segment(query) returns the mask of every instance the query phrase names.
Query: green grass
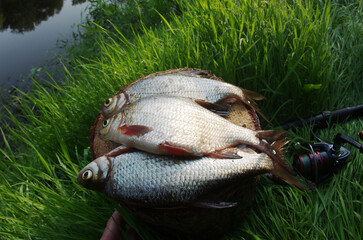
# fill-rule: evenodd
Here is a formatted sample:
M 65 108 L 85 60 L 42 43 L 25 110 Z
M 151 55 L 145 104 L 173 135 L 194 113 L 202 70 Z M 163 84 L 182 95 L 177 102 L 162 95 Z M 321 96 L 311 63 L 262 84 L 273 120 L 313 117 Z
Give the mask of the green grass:
M 94 42 L 90 43 L 84 39 L 83 46 L 92 45 L 97 55 L 76 50 L 70 66 L 64 68 L 64 83 L 56 84 L 50 75 L 45 84 L 36 83 L 32 93 L 23 93 L 17 100 L 19 113 L 15 116 L 9 113 L 3 119 L 10 119 L 10 125 L 2 127 L 0 156 L 0 237 L 6 239 L 98 239 L 109 217 L 118 205 L 103 195 L 83 188 L 76 181 L 77 172 L 92 159 L 89 150 L 88 133 L 102 103 L 125 84 L 150 73 L 178 67 L 193 67 L 206 69 L 230 82 L 245 88 L 259 92 L 266 96 L 266 100 L 259 102 L 261 110 L 276 126 L 288 120 L 362 103 L 363 81 L 363 47 L 362 40 L 363 34 L 362 1 L 333 1 L 328 3 L 313 1 L 219 1 L 206 0 L 198 2 L 182 1 L 176 3 L 177 15 L 165 16 L 164 11 L 151 12 L 160 18 L 139 15 L 137 26 L 128 31 L 113 16 L 106 28 L 102 21 L 86 28 L 87 34 L 93 35 Z M 362 234 L 362 157 L 355 149 L 348 147 L 352 152 L 348 165 L 327 183 L 318 187 L 317 193 L 303 192 L 294 188 L 273 184 L 264 178 L 259 186 L 255 206 L 238 229 L 224 239 L 359 239 Z M 344 124 L 334 125 L 315 134 L 331 142 L 336 133 L 341 132 L 356 138 L 356 134 L 363 129 L 363 121 L 359 119 Z M 291 135 L 287 156 L 291 161 L 293 154 L 293 144 L 298 141 L 309 141 L 309 128 L 304 128 Z M 154 238 L 153 231 L 135 221 L 125 213 L 127 220 L 147 239 Z M 263 122 L 263 128 L 272 128 Z M 152 20 L 145 24 L 143 18 Z M 131 9 L 137 13 L 138 7 Z
M 88 10 L 87 18 L 89 23 L 93 21 L 103 28 L 110 32 L 115 32 L 113 26 L 116 26 L 118 30 L 122 32 L 127 38 L 132 37 L 135 31 L 140 31 L 144 27 L 156 27 L 162 21 L 159 14 L 161 14 L 166 19 L 170 19 L 173 14 L 180 14 L 179 6 L 175 0 L 171 0 L 167 1 L 159 0 L 117 1 L 89 0 L 90 4 Z M 69 49 L 72 55 L 86 55 L 91 58 L 97 56 L 99 53 L 99 49 L 96 40 L 98 36 L 94 34 L 94 28 L 90 31 L 81 31 L 82 37 L 78 43 L 70 47 Z M 91 26 L 88 24 L 87 28 Z

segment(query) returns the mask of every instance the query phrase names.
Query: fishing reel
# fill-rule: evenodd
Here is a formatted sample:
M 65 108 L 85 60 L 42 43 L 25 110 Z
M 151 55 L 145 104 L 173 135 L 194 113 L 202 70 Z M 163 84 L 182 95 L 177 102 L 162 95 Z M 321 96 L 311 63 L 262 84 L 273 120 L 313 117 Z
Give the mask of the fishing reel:
M 360 150 L 360 153 L 363 153 L 363 146 L 359 143 L 350 137 L 346 135 L 340 133 L 335 136 L 333 144 L 316 137 L 319 142 L 315 143 L 297 143 L 304 149 L 304 153 L 295 157 L 293 161 L 293 166 L 301 175 L 310 180 L 316 183 L 320 183 L 330 177 L 335 173 L 343 166 L 347 163 L 347 160 L 350 155 L 350 151 L 341 145 L 348 143 Z

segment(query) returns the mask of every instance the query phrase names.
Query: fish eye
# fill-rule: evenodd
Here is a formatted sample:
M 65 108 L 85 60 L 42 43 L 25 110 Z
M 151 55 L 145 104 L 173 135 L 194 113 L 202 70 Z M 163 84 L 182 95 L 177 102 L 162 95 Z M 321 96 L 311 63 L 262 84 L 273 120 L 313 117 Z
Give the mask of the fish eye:
M 93 174 L 94 173 L 90 170 L 85 171 L 82 175 L 82 179 L 84 180 L 88 180 L 92 178 Z
M 105 108 L 106 107 L 110 106 L 111 102 L 112 104 L 113 99 L 111 98 L 107 99 L 104 103 Z
M 107 126 L 109 122 L 109 120 L 104 120 L 103 124 L 103 128 L 107 127 Z

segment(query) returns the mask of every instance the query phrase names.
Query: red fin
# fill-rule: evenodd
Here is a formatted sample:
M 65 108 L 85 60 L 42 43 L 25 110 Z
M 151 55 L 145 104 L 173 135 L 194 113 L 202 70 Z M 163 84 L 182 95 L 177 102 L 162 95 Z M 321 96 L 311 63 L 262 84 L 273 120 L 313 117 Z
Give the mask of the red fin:
M 277 130 L 262 130 L 257 132 L 256 137 L 257 137 L 262 140 L 263 139 L 264 139 L 271 143 L 272 142 L 287 138 L 285 137 L 288 137 L 288 133 L 283 131 Z
M 210 110 L 221 111 L 228 111 L 228 107 L 225 105 L 220 104 L 216 103 L 211 103 L 203 100 L 195 99 L 194 100 L 195 102 L 201 106 L 205 108 Z
M 133 125 L 127 126 L 129 125 L 124 125 L 118 128 L 118 131 L 119 129 L 122 133 L 122 134 L 130 136 L 140 136 L 145 134 L 151 131 L 152 129 L 149 127 L 141 125 Z
M 235 151 L 231 152 L 232 151 L 217 151 L 213 152 L 205 154 L 203 155 L 211 158 L 226 159 L 238 159 L 242 158 L 242 157 L 238 155 Z
M 110 152 L 104 155 L 107 157 L 116 157 L 122 154 L 128 153 L 136 151 L 136 149 L 129 147 L 123 147 L 125 148 L 120 148 L 116 150 Z
M 167 155 L 182 156 L 192 155 L 194 154 L 190 151 L 184 148 L 175 146 L 172 145 L 167 142 L 163 143 L 158 145 L 160 149 L 164 151 Z
M 197 99 L 193 99 L 196 103 L 205 108 L 218 115 L 222 117 L 226 117 L 230 115 L 228 112 L 228 107 L 227 105 L 223 105 L 214 103 L 212 103 L 202 100 Z

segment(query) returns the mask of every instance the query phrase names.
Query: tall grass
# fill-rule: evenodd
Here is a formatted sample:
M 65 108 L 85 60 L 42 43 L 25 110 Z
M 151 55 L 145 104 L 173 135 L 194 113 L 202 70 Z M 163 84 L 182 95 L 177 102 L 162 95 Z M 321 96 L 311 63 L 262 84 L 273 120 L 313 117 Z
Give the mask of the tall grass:
M 98 55 L 76 56 L 72 61 L 71 68 L 64 67 L 64 83 L 58 84 L 49 76 L 47 84 L 34 82 L 34 91 L 25 94 L 19 99 L 21 112 L 16 117 L 9 112 L 8 116 L 13 126 L 1 129 L 2 142 L 0 165 L 0 236 L 7 239 L 80 239 L 99 238 L 108 219 L 118 204 L 101 194 L 84 189 L 75 180 L 79 170 L 91 160 L 88 138 L 89 130 L 103 102 L 125 84 L 150 73 L 178 67 L 193 67 L 206 69 L 232 83 L 262 93 L 267 99 L 259 103 L 262 111 L 275 125 L 294 118 L 302 117 L 328 109 L 334 109 L 362 103 L 363 79 L 362 68 L 363 38 L 362 1 L 325 2 L 307 1 L 261 1 L 233 0 L 221 1 L 177 1 L 178 14 L 167 17 L 157 12 L 159 25 L 145 24 L 140 16 L 139 28 L 131 30 L 132 35 L 115 26 L 112 31 L 97 23 L 86 29 L 95 36 Z M 356 150 L 349 148 L 353 151 L 348 165 L 327 183 L 319 187 L 316 194 L 276 185 L 265 179 L 260 184 L 255 206 L 239 228 L 225 239 L 358 239 L 362 234 L 362 170 L 361 157 Z M 330 125 L 328 129 L 316 133 L 324 139 L 331 141 L 336 133 L 341 132 L 353 136 L 363 128 L 363 120 L 356 120 L 342 125 Z M 291 146 L 298 141 L 308 141 L 310 133 L 308 127 L 291 133 Z M 127 220 L 146 238 L 155 238 L 151 231 L 124 213 Z M 293 149 L 289 146 L 288 157 L 292 158 Z
M 140 31 L 143 26 L 150 27 L 156 27 L 162 20 L 159 14 L 162 14 L 165 19 L 169 19 L 174 14 L 180 14 L 179 6 L 175 0 L 164 1 L 162 0 L 150 0 L 126 1 L 110 0 L 106 1 L 102 0 L 89 0 L 90 4 L 88 10 L 88 14 L 87 19 L 91 26 L 93 21 L 103 28 L 111 32 L 115 32 L 113 26 L 116 26 L 118 30 L 122 31 L 124 36 L 128 38 L 132 36 L 135 31 Z M 94 30 L 82 32 L 83 36 L 80 40 L 80 44 L 76 44 L 69 49 L 72 55 L 82 55 L 84 54 L 90 57 L 93 57 L 99 53 L 99 47 L 95 44 L 97 37 L 94 33 Z
M 273 120 L 280 122 L 296 116 L 306 116 L 318 111 L 340 107 L 340 102 L 331 101 L 324 101 L 329 93 L 337 90 L 336 86 L 341 86 L 336 99 L 340 101 L 349 93 L 351 83 L 343 83 L 340 76 L 335 76 L 349 69 L 345 64 L 340 71 L 335 71 L 338 64 L 332 62 L 342 58 L 336 56 L 339 50 L 334 48 L 333 44 L 343 39 L 336 39 L 331 42 L 332 37 L 328 31 L 332 26 L 331 18 L 335 13 L 331 13 L 331 3 L 317 4 L 310 1 L 296 1 L 292 4 L 284 1 L 240 1 L 236 3 L 226 2 L 203 1 L 191 4 L 184 2 L 180 6 L 183 13 L 181 18 L 175 16 L 171 24 L 164 18 L 164 28 L 158 31 L 154 31 L 145 27 L 142 33 L 135 33 L 135 39 L 125 39 L 122 32 L 118 35 L 105 37 L 101 44 L 101 55 L 96 64 L 105 63 L 109 71 L 106 75 L 114 75 L 111 80 L 114 92 L 119 86 L 120 76 L 127 81 L 145 74 L 169 68 L 191 66 L 210 70 L 228 81 L 249 89 L 257 91 L 265 95 L 269 101 L 262 102 L 261 106 L 266 114 Z M 115 38 L 117 42 L 108 42 L 109 37 Z M 353 41 L 359 40 L 359 33 L 356 33 Z M 145 63 L 138 66 L 134 63 L 130 67 L 130 62 Z M 359 62 L 355 65 L 360 67 L 361 59 L 353 58 Z M 173 57 L 169 57 L 171 48 L 173 52 Z M 131 56 L 128 51 L 134 52 Z M 360 46 L 355 42 L 355 46 Z

